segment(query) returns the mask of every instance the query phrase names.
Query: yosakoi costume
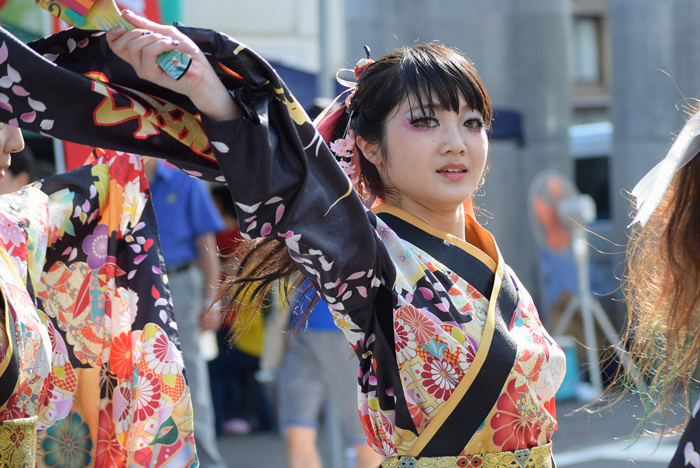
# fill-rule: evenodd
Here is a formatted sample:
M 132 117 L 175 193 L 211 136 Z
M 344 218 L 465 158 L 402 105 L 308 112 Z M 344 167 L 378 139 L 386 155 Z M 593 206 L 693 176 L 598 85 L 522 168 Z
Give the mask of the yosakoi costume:
M 82 31 L 69 31 L 32 44 L 33 49 L 54 61 L 50 65 L 15 44 L 10 47 L 9 60 L 12 67 L 41 69 L 67 80 L 53 85 L 55 89 L 74 89 L 72 97 L 45 94 L 35 79 L 28 90 L 47 106 L 28 123 L 13 109 L 18 124 L 41 131 L 41 120 L 56 116 L 46 133 L 61 138 L 167 158 L 193 175 L 227 183 L 235 199 L 243 237 L 274 236 L 286 245 L 299 270 L 313 282 L 320 297 L 329 304 L 338 326 L 343 330 L 359 358 L 359 411 L 369 444 L 388 457 L 385 466 L 551 466 L 551 436 L 556 427 L 554 395 L 564 375 L 564 354 L 543 329 L 530 296 L 501 257 L 492 236 L 468 216 L 467 242 L 438 231 L 397 208 L 365 209 L 350 182 L 295 99 L 268 64 L 249 49 L 227 37 L 207 31 L 182 28 L 207 55 L 221 79 L 245 111 L 245 119 L 215 123 L 197 114 L 187 99 L 141 80 L 117 61 L 101 38 Z M 61 107 L 77 104 L 84 113 L 61 116 Z M 72 125 L 81 125 L 81 135 L 71 131 Z
M 191 404 L 169 300 L 153 212 L 139 156 L 102 156 L 91 166 L 45 180 L 14 194 L 0 196 L 0 291 L 2 298 L 0 341 L 8 344 L 0 347 L 0 466 L 5 467 L 143 467 L 162 466 L 175 461 L 178 467 L 196 464 Z

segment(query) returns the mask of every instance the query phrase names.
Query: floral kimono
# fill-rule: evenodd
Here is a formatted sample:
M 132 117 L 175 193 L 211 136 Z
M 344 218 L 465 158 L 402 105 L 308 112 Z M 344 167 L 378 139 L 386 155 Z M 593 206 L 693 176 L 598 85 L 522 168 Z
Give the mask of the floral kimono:
M 190 398 L 171 310 L 153 212 L 139 156 L 103 156 L 90 166 L 40 182 L 13 194 L 0 196 L 0 291 L 2 298 L 0 345 L 0 466 L 17 467 L 118 467 L 188 466 L 196 465 Z
M 187 99 L 143 81 L 118 63 L 99 35 L 70 30 L 31 45 L 59 68 L 19 47 L 11 46 L 8 59 L 13 67 L 51 72 L 65 80 L 47 91 L 32 80 L 30 92 L 51 103 L 28 123 L 11 110 L 20 125 L 36 129 L 40 120 L 56 116 L 46 133 L 57 137 L 167 158 L 194 176 L 227 183 L 234 197 L 243 238 L 274 236 L 285 245 L 300 271 L 313 282 L 318 294 L 327 303 L 359 358 L 358 386 L 360 414 L 370 446 L 388 457 L 387 466 L 416 466 L 416 460 L 451 456 L 459 466 L 495 466 L 512 462 L 524 466 L 551 466 L 551 436 L 556 427 L 554 395 L 564 376 L 564 355 L 543 328 L 531 298 L 501 257 L 491 236 L 468 215 L 467 242 L 436 230 L 407 213 L 387 206 L 368 212 L 301 107 L 270 66 L 248 48 L 227 37 L 209 31 L 182 28 L 205 52 L 221 79 L 244 110 L 245 118 L 216 123 L 198 115 Z M 83 114 L 62 115 L 59 110 L 79 98 Z M 69 100 L 57 89 L 75 89 Z M 83 133 L 70 132 L 74 125 L 80 125 Z

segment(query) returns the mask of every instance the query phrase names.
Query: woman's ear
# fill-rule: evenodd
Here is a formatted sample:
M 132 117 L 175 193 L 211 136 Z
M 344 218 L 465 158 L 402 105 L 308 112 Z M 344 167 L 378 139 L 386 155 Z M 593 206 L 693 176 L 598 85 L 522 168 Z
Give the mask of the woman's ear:
M 33 180 L 30 180 L 29 175 L 26 171 L 23 171 L 18 174 L 14 177 L 17 181 L 18 187 L 18 189 L 25 186 L 29 184 Z
M 367 160 L 378 167 L 383 163 L 381 156 L 379 146 L 378 144 L 372 144 L 368 142 L 364 138 L 360 136 L 356 136 L 355 142 L 357 147 L 362 151 L 362 153 Z

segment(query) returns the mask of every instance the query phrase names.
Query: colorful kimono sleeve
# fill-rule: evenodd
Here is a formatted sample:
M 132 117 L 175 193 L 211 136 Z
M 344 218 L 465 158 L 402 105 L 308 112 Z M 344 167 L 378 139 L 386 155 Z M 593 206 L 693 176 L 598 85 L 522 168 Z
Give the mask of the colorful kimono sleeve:
M 100 157 L 93 165 L 44 180 L 19 193 L 3 197 L 3 207 L 15 220 L 11 234 L 0 235 L 4 248 L 37 305 L 33 307 L 10 306 L 37 336 L 25 335 L 22 358 L 23 364 L 16 398 L 9 400 L 7 409 L 13 418 L 38 416 L 37 466 L 55 467 L 64 466 L 159 466 L 174 462 L 174 466 L 191 466 L 197 463 L 193 434 L 191 403 L 165 278 L 155 219 L 139 156 Z M 32 343 L 39 342 L 44 328 L 50 340 L 50 364 L 42 362 L 38 353 L 31 354 Z M 37 402 L 26 398 L 27 394 L 37 394 Z
M 295 123 L 286 122 L 290 128 L 274 128 L 269 113 L 274 112 L 289 114 L 272 95 L 265 99 L 256 97 L 255 121 L 251 118 L 219 123 L 204 122 L 222 171 L 234 197 L 242 236 L 247 238 L 273 235 L 284 243 L 301 272 L 312 280 L 325 301 L 336 311 L 341 312 L 370 304 L 380 282 L 378 277 L 381 273 L 378 238 L 368 222 L 364 208 L 345 175 L 315 131 L 309 136 L 317 142 L 305 151 Z
M 252 51 L 227 36 L 202 29 L 182 28 L 207 55 L 223 83 L 235 96 L 246 112 L 246 118 L 237 122 L 210 123 L 201 117 L 187 98 L 139 79 L 131 68 L 112 54 L 101 33 L 71 30 L 31 43 L 31 50 L 0 29 L 0 76 L 6 72 L 21 82 L 21 90 L 0 97 L 0 119 L 57 138 L 95 146 L 166 158 L 193 176 L 227 183 L 235 197 L 242 234 L 247 237 L 274 236 L 285 243 L 301 271 L 313 281 L 325 300 L 338 312 L 370 305 L 383 276 L 378 237 L 368 222 L 365 210 L 344 173 L 298 103 L 270 65 Z M 77 108 L 81 112 L 65 112 Z
M 226 86 L 235 91 L 236 100 L 244 108 L 245 118 L 234 121 L 214 123 L 203 117 L 203 124 L 220 168 L 234 197 L 242 236 L 248 237 L 275 236 L 287 246 L 300 271 L 310 279 L 325 302 L 336 312 L 345 312 L 371 305 L 382 280 L 393 267 L 381 248 L 379 238 L 367 219 L 366 211 L 347 177 L 299 104 L 271 66 L 254 52 L 229 38 L 209 32 L 185 30 L 204 50 L 216 57 L 212 62 Z

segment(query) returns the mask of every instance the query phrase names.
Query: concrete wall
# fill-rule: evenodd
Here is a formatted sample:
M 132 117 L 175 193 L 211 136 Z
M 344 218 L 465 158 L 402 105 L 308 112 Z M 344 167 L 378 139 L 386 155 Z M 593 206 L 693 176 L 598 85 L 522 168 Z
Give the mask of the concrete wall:
M 318 12 L 318 0 L 269 0 L 256 4 L 242 0 L 183 0 L 183 23 L 189 26 L 208 28 L 223 32 L 241 41 L 266 58 L 312 73 L 318 72 L 320 65 L 320 50 L 318 44 L 319 21 Z
M 612 203 L 616 242 L 625 243 L 627 238 L 626 226 L 629 222 L 630 204 L 619 191 L 631 191 L 637 181 L 663 157 L 675 134 L 680 130 L 687 116 L 681 107 L 695 102 L 683 102 L 684 96 L 693 99 L 700 97 L 700 31 L 697 27 L 697 20 L 700 16 L 700 2 L 689 0 L 609 0 L 609 16 L 612 38 L 613 86 L 612 90 L 613 102 L 612 108 L 615 131 L 614 154 L 612 161 Z M 625 259 L 620 255 L 620 263 Z
M 490 94 L 494 106 L 519 111 L 524 117 L 525 145 L 521 148 L 512 143 L 493 143 L 490 154 L 491 172 L 484 187 L 485 195 L 476 201 L 494 215 L 488 222 L 488 227 L 495 236 L 506 260 L 513 268 L 533 294 L 537 293 L 537 256 L 527 217 L 526 196 L 529 183 L 537 173 L 546 168 L 554 168 L 571 175 L 567 133 L 570 111 L 570 92 L 567 63 L 571 15 L 568 1 L 558 0 L 494 0 L 487 2 L 465 2 L 461 0 L 424 1 L 420 0 L 356 0 L 346 3 L 347 31 L 347 57 L 352 63 L 362 57 L 362 45 L 369 44 L 375 57 L 404 45 L 420 42 L 437 41 L 460 49 L 475 62 Z

